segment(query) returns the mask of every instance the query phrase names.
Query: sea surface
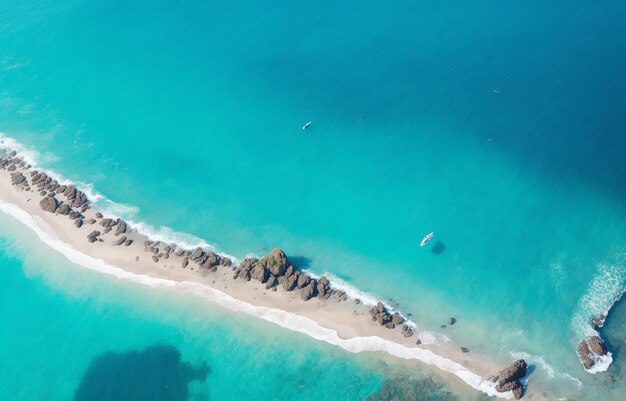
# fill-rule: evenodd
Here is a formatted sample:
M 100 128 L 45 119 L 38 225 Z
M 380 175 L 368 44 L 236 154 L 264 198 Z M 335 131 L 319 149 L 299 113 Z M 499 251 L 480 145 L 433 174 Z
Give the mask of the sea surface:
M 102 209 L 140 225 L 145 231 L 190 245 L 205 242 L 233 256 L 262 255 L 278 245 L 300 266 L 318 274 L 328 273 L 348 285 L 409 312 L 418 327 L 443 343 L 449 339 L 503 364 L 523 355 L 533 366 L 528 385 L 543 388 L 551 399 L 622 401 L 626 390 L 626 304 L 617 303 L 602 332 L 614 360 L 605 372 L 585 373 L 574 351 L 578 341 L 589 333 L 588 320 L 609 309 L 626 287 L 626 5 L 621 1 L 423 1 L 389 2 L 361 1 L 115 2 L 6 0 L 0 3 L 0 132 L 28 150 L 37 163 L 88 189 Z M 385 382 L 412 399 L 414 386 L 440 400 L 450 390 L 426 381 L 420 366 L 399 373 L 374 355 L 352 354 L 253 318 L 229 312 L 201 300 L 118 280 L 79 268 L 46 247 L 19 222 L 0 214 L 0 263 L 4 285 L 0 298 L 0 392 L 0 400 L 66 400 L 123 399 L 113 388 L 128 388 L 127 399 L 140 399 L 131 383 L 151 383 L 144 399 L 171 400 L 273 399 L 359 400 L 376 396 Z M 419 247 L 420 238 L 433 230 L 436 236 L 427 247 Z M 452 315 L 459 323 L 442 329 Z

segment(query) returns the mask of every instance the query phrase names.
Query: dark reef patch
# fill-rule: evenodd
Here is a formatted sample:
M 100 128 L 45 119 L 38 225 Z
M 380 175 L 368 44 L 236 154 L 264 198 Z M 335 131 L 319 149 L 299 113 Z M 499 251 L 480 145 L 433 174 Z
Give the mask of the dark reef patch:
M 205 380 L 210 371 L 206 363 L 194 369 L 189 363 L 181 362 L 180 352 L 172 346 L 153 346 L 140 351 L 131 351 L 122 353 L 108 352 L 94 358 L 91 364 L 87 369 L 75 393 L 74 401 L 183 401 L 189 398 L 188 383 L 195 380 Z
M 409 378 L 387 379 L 382 385 L 380 391 L 370 395 L 365 401 L 457 401 L 457 397 L 453 394 L 445 390 L 442 385 L 438 384 L 431 378 L 419 379 Z

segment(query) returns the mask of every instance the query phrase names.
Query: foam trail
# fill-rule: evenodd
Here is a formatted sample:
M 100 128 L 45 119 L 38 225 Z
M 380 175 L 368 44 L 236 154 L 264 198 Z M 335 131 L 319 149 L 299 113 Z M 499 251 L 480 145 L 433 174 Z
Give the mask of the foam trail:
M 626 266 L 623 265 L 624 255 L 620 254 L 615 258 L 621 262 L 609 264 L 598 264 L 598 272 L 591 282 L 588 290 L 585 295 L 581 298 L 576 312 L 572 320 L 573 329 L 581 341 L 588 337 L 601 335 L 591 325 L 592 320 L 602 316 L 601 326 L 608 315 L 611 309 L 620 299 L 626 291 Z M 613 361 L 611 352 L 607 352 L 604 356 L 595 355 L 594 360 L 594 365 L 586 371 L 593 374 L 606 371 Z
M 435 354 L 432 351 L 420 348 L 410 348 L 376 336 L 342 339 L 335 330 L 326 328 L 311 319 L 275 308 L 257 306 L 236 299 L 225 293 L 213 288 L 199 283 L 186 281 L 180 282 L 132 273 L 93 257 L 80 252 L 45 231 L 32 216 L 18 206 L 0 200 L 0 210 L 12 216 L 34 231 L 37 236 L 47 245 L 62 254 L 73 263 L 95 271 L 154 288 L 179 288 L 185 291 L 196 294 L 211 302 L 216 303 L 228 309 L 257 317 L 287 329 L 307 335 L 317 340 L 332 344 L 352 353 L 367 351 L 381 351 L 400 358 L 419 361 L 455 375 L 471 387 L 488 395 L 509 399 L 513 397 L 512 392 L 498 393 L 495 389 L 495 384 L 485 380 L 459 363 Z
M 553 366 L 547 363 L 543 357 L 541 356 L 529 354 L 525 352 L 510 352 L 511 357 L 515 359 L 524 359 L 529 363 L 533 363 L 541 367 L 545 371 L 549 378 L 553 379 L 557 376 L 573 381 L 576 385 L 579 390 L 583 387 L 583 383 L 578 379 L 566 373 L 561 373 L 556 371 Z

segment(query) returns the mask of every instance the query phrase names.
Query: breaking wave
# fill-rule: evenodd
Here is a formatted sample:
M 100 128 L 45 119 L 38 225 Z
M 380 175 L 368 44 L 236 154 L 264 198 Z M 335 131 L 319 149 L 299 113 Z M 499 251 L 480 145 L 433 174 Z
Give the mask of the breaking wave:
M 597 272 L 590 284 L 587 291 L 579 302 L 577 310 L 572 320 L 572 327 L 579 341 L 591 336 L 599 336 L 598 331 L 593 328 L 591 324 L 592 320 L 602 317 L 600 327 L 612 308 L 620 299 L 626 291 L 626 266 L 622 263 L 617 262 L 615 263 L 602 263 L 597 265 Z M 609 351 L 605 356 L 596 356 L 594 366 L 586 371 L 590 373 L 594 373 L 606 371 L 612 362 L 612 356 Z M 621 253 L 615 259 L 624 261 L 625 254 Z

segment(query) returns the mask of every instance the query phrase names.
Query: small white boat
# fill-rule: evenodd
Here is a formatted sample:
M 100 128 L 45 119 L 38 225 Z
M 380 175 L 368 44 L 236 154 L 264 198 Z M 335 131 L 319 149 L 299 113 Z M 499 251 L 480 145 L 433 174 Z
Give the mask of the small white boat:
M 434 232 L 432 232 L 430 233 L 424 237 L 420 243 L 421 248 L 422 247 L 426 245 L 432 238 L 434 236 Z
M 310 121 L 306 123 L 302 128 L 304 130 L 306 130 L 312 123 L 312 121 Z

